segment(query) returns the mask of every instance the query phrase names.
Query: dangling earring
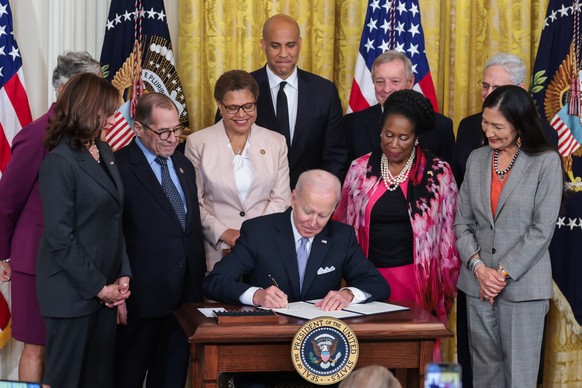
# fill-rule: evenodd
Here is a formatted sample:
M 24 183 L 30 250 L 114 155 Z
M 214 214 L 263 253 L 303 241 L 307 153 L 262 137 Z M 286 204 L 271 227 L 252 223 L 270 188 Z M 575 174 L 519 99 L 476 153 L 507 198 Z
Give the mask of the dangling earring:
M 417 146 L 418 146 L 419 142 L 418 138 L 416 138 L 414 145 Z
M 521 139 L 519 133 L 516 138 L 516 142 L 515 140 L 517 146 L 520 147 L 521 147 Z

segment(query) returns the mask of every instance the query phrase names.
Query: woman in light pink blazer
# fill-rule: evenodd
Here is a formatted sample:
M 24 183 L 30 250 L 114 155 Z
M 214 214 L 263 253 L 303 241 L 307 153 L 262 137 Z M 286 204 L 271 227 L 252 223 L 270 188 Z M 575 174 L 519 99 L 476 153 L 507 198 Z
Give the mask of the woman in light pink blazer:
M 204 229 L 207 266 L 208 272 L 236 242 L 242 222 L 248 219 L 267 214 L 284 211 L 290 204 L 290 188 L 286 141 L 282 135 L 254 124 L 257 116 L 256 105 L 258 94 L 258 85 L 250 74 L 241 70 L 233 70 L 223 74 L 216 82 L 214 96 L 223 119 L 214 125 L 189 135 L 186 142 L 185 154 L 192 162 L 196 171 L 196 179 L 202 224 Z

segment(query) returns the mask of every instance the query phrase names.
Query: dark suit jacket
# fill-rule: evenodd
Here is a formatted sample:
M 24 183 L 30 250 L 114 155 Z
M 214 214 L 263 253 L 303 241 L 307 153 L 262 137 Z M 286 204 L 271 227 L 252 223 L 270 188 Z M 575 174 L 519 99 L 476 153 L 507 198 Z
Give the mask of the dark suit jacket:
M 480 112 L 462 119 L 458 127 L 457 136 L 452 159 L 451 164 L 455 178 L 459 187 L 463 181 L 468 158 L 472 151 L 484 145 L 488 144 L 487 140 L 482 130 L 482 113 Z M 552 146 L 557 147 L 558 143 L 557 131 L 550 126 L 546 121 L 543 121 L 544 125 L 544 133 Z
M 277 281 L 280 289 L 286 293 L 290 302 L 323 298 L 331 290 L 339 290 L 343 277 L 348 284 L 370 294 L 370 300 L 386 300 L 390 294 L 390 289 L 386 281 L 373 265 L 364 255 L 357 242 L 354 229 L 346 224 L 333 221 L 329 221 L 322 231 L 314 238 L 307 264 L 302 292 L 299 291 L 299 276 L 294 238 L 291 223 L 291 208 L 287 211 L 259 217 L 244 222 L 241 228 L 241 235 L 231 253 L 215 265 L 214 269 L 204 281 L 204 291 L 208 298 L 231 304 L 240 304 L 240 296 L 251 286 L 266 288 L 271 286 L 270 273 Z M 335 268 L 327 273 L 319 274 L 320 269 Z
M 328 80 L 311 73 L 298 69 L 298 100 L 297 117 L 292 144 L 288 146 L 288 155 L 290 171 L 290 185 L 294 188 L 300 174 L 307 170 L 318 168 L 326 170 L 337 176 L 342 180 L 346 170 L 347 150 L 341 126 L 342 108 L 338 93 L 334 84 Z M 264 67 L 251 73 L 259 85 L 259 97 L 257 103 L 258 114 L 256 124 L 263 127 L 279 132 L 266 70 Z
M 44 144 L 49 117 L 52 113 L 52 107 L 47 113 L 25 127 L 15 136 L 12 146 L 12 155 L 0 182 L 0 259 L 12 258 L 11 267 L 14 271 L 30 274 L 35 274 L 36 256 L 44 225 L 43 219 L 38 176 L 41 164 L 48 151 Z M 16 293 L 12 295 L 13 304 L 26 302 L 19 299 L 23 296 Z
M 40 169 L 40 193 L 42 201 L 45 226 L 37 257 L 36 285 L 41 313 L 46 317 L 69 318 L 93 314 L 100 306 L 100 302 L 96 296 L 105 285 L 112 284 L 118 277 L 131 275 L 122 230 L 123 187 L 111 149 L 105 142 L 97 141 L 102 165 L 97 164 L 85 146 L 75 151 L 68 144 L 68 139 L 64 138 L 45 158 Z
M 343 119 L 343 126 L 348 142 L 348 167 L 354 159 L 374 151 L 380 151 L 380 134 L 382 131 L 382 108 L 379 103 L 363 110 L 345 115 Z M 436 119 L 435 125 L 433 129 L 421 135 L 419 139 L 421 148 L 427 149 L 440 158 L 450 163 L 453 154 L 453 147 L 455 143 L 455 135 L 453 132 L 453 121 L 447 117 L 439 113 L 435 113 Z
M 123 226 L 129 259 L 134 277 L 130 286 L 133 295 L 127 300 L 128 315 L 133 318 L 153 317 L 171 314 L 183 302 L 203 302 L 202 282 L 206 269 L 194 168 L 189 160 L 180 152 L 174 152 L 172 160 L 186 198 L 187 216 L 187 228 L 183 230 L 172 206 L 141 149 L 134 140 L 129 145 L 115 153 L 119 169 L 126 193 L 123 221 Z

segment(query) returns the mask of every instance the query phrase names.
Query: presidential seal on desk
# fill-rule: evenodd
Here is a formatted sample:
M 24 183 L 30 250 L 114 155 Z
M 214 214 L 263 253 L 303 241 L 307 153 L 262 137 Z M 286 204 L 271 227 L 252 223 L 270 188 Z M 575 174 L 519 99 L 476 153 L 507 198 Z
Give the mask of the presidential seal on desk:
M 310 383 L 318 385 L 328 385 L 338 383 L 349 375 L 356 365 L 359 353 L 359 345 L 356 335 L 348 325 L 341 320 L 330 317 L 318 317 L 307 322 L 296 333 L 292 342 L 291 353 L 292 363 L 299 374 Z

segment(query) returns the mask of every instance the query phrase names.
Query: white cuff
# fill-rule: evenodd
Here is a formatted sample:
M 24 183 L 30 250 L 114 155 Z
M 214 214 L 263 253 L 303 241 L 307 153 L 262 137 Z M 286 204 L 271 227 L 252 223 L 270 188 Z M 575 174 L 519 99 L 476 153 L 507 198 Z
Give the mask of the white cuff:
M 263 288 L 257 287 L 249 287 L 239 298 L 240 302 L 245 305 L 247 305 L 254 306 L 253 299 L 255 292 L 262 289 Z

